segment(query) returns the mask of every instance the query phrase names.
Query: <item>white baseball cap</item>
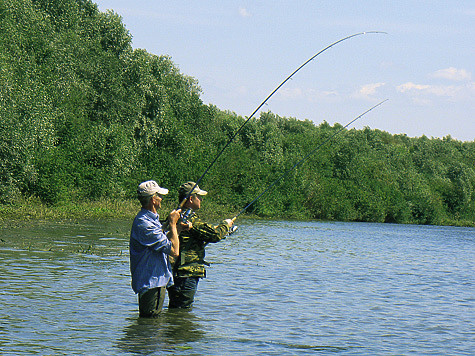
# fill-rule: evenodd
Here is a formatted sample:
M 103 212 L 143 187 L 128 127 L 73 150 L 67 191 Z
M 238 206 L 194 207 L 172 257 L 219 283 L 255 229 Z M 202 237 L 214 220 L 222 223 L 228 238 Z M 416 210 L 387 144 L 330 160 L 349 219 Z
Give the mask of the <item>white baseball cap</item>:
M 137 192 L 138 196 L 150 196 L 155 194 L 156 193 L 163 195 L 165 195 L 169 193 L 168 189 L 160 187 L 154 180 L 151 180 L 143 182 L 138 186 Z

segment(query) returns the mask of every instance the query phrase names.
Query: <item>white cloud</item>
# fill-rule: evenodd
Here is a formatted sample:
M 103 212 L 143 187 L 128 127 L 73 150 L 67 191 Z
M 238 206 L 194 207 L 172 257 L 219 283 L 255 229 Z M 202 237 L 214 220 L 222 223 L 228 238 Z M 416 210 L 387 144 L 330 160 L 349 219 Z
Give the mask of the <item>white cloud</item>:
M 448 86 L 436 85 L 438 86 L 432 85 L 425 85 L 415 84 L 411 82 L 408 82 L 397 87 L 397 90 L 402 93 L 409 92 L 415 94 L 430 95 L 434 95 L 440 97 L 456 97 L 457 95 L 463 88 L 462 86 L 454 86 L 452 85 Z
M 416 84 L 411 82 L 407 82 L 407 83 L 400 85 L 396 87 L 397 91 L 401 92 L 402 93 L 409 91 L 423 91 L 428 89 L 431 87 L 428 85 L 424 85 Z
M 430 77 L 435 78 L 439 78 L 446 79 L 454 81 L 462 81 L 471 80 L 471 72 L 468 71 L 464 69 L 458 69 L 453 67 L 449 67 L 449 68 L 439 70 L 431 74 Z
M 245 8 L 241 7 L 239 9 L 239 13 L 241 17 L 249 17 L 251 16 L 250 12 Z
M 475 83 L 471 82 L 465 85 L 436 85 L 416 84 L 412 82 L 407 82 L 396 87 L 396 91 L 409 95 L 415 103 L 422 104 L 431 104 L 431 98 L 437 97 L 440 98 L 446 98 L 452 101 L 456 101 L 473 100 L 475 97 Z
M 376 89 L 385 85 L 385 83 L 380 82 L 378 83 L 372 83 L 361 86 L 359 90 L 351 96 L 356 98 L 371 99 L 371 96 L 376 94 L 377 90 Z

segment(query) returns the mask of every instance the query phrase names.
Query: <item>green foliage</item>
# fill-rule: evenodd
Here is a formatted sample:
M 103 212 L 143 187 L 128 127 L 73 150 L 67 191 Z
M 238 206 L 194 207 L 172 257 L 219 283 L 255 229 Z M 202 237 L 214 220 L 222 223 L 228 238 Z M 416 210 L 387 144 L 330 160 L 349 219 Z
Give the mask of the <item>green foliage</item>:
M 414 138 L 370 129 L 346 130 L 320 147 L 330 137 L 343 126 L 325 123 L 315 126 L 312 122 L 282 117 L 268 111 L 252 119 L 234 136 L 246 119 L 211 105 L 204 105 L 200 98 L 201 89 L 195 79 L 181 73 L 168 55 L 158 56 L 131 47 L 131 36 L 118 15 L 111 11 L 101 13 L 91 0 L 5 0 L 0 2 L 0 204 L 38 200 L 51 206 L 72 206 L 78 202 L 133 199 L 137 183 L 152 178 L 171 190 L 170 200 L 177 201 L 177 187 L 186 180 L 197 180 L 230 140 L 234 138 L 200 184 L 209 194 L 209 206 L 219 206 L 236 213 L 253 201 L 247 212 L 265 217 L 429 224 L 475 224 L 475 142 L 460 142 L 448 136 L 444 139 Z M 293 171 L 287 171 L 316 147 L 320 148 Z M 269 191 L 254 201 L 269 186 Z

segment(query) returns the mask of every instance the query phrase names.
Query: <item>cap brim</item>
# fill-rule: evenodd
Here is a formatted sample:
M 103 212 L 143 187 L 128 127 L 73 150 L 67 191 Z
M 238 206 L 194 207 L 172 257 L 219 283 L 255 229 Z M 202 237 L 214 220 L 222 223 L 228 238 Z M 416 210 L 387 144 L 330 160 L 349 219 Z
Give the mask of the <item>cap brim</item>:
M 163 195 L 167 195 L 169 191 L 168 189 L 164 188 L 159 188 L 156 193 Z
M 199 191 L 193 193 L 195 194 L 203 196 L 208 194 L 208 192 L 203 190 L 199 190 Z

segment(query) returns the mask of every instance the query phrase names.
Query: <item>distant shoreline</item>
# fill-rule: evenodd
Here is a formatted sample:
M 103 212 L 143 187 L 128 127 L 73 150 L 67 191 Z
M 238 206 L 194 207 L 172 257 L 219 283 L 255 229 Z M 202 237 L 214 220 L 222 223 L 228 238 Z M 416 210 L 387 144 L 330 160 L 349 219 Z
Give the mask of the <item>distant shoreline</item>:
M 140 204 L 135 200 L 112 200 L 104 199 L 97 201 L 85 201 L 73 203 L 71 202 L 56 206 L 50 206 L 43 203 L 36 199 L 30 199 L 19 203 L 7 205 L 0 205 L 0 223 L 2 227 L 36 221 L 73 221 L 96 220 L 132 220 L 140 209 Z M 222 219 L 230 218 L 234 217 L 237 211 L 228 206 L 215 205 L 211 202 L 207 202 L 200 211 L 200 215 L 211 221 L 218 221 Z M 258 219 L 267 220 L 272 219 L 283 220 L 281 219 L 306 221 L 315 219 L 309 219 L 304 217 L 274 216 L 259 216 L 251 213 L 243 216 L 243 218 L 249 219 Z M 475 227 L 475 223 L 468 221 L 455 221 L 449 220 L 438 226 Z M 175 202 L 164 202 L 159 212 L 161 217 L 165 217 L 171 210 L 176 208 Z

